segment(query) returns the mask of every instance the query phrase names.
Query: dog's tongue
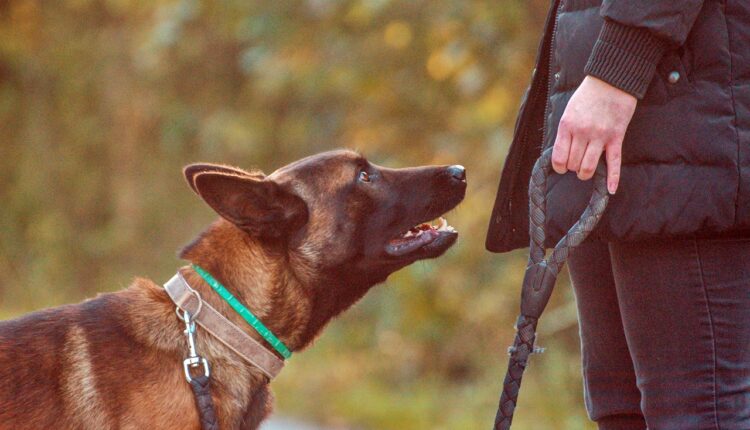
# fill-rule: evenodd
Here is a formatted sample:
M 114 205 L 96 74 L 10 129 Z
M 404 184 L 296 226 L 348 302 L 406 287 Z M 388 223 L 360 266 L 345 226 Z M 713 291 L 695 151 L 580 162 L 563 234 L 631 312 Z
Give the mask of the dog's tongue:
M 430 243 L 438 237 L 439 235 L 438 231 L 431 229 L 423 230 L 419 235 L 408 237 L 402 237 L 390 240 L 386 246 L 386 252 L 391 255 L 396 256 L 401 256 L 412 252 Z

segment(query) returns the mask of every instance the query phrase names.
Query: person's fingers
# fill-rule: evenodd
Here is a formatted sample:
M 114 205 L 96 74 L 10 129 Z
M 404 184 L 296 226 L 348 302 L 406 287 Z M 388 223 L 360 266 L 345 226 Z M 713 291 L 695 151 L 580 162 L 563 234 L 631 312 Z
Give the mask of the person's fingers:
M 607 187 L 610 194 L 615 194 L 619 184 L 621 168 L 621 153 L 623 137 L 618 137 L 616 141 L 607 145 L 605 151 L 607 166 Z
M 568 158 L 567 163 L 567 170 L 577 172 L 580 168 L 583 157 L 588 143 L 587 139 L 583 137 L 579 134 L 573 134 Z
M 561 120 L 557 133 L 556 139 L 554 143 L 553 150 L 551 158 L 553 170 L 559 174 L 563 174 L 567 172 L 567 165 L 571 142 L 571 136 L 565 123 Z
M 587 146 L 580 167 L 577 173 L 578 178 L 582 180 L 588 180 L 592 178 L 604 148 L 604 144 L 599 141 L 592 141 Z

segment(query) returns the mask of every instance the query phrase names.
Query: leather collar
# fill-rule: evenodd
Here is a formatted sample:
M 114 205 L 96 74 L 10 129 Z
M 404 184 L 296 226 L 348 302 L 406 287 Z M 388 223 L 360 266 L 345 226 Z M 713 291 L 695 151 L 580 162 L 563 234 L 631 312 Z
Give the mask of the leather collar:
M 189 312 L 194 321 L 253 366 L 258 368 L 271 380 L 283 369 L 284 361 L 266 348 L 257 340 L 250 336 L 222 315 L 206 302 L 201 300 L 197 292 L 191 288 L 179 271 L 163 286 L 172 300 L 181 310 Z

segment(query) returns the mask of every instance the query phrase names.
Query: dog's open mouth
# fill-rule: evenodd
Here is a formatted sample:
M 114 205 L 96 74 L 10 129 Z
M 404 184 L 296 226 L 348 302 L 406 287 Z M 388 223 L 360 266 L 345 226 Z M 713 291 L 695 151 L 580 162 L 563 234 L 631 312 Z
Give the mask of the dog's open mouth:
M 438 225 L 432 225 L 428 223 L 423 223 L 413 227 L 396 238 L 390 240 L 386 245 L 386 251 L 389 255 L 396 256 L 403 256 L 417 251 L 418 250 L 441 247 L 447 244 L 452 244 L 453 240 L 458 234 L 454 227 L 450 226 L 445 218 L 440 217 L 438 220 Z

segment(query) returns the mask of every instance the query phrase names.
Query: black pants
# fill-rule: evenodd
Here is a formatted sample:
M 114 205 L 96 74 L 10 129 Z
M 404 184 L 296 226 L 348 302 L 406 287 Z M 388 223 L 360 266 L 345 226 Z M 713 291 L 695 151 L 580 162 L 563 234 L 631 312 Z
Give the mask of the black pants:
M 569 267 L 579 312 L 586 405 L 590 418 L 598 423 L 600 429 L 638 430 L 750 429 L 750 240 L 690 240 L 621 244 L 592 243 L 581 246 L 570 256 Z

